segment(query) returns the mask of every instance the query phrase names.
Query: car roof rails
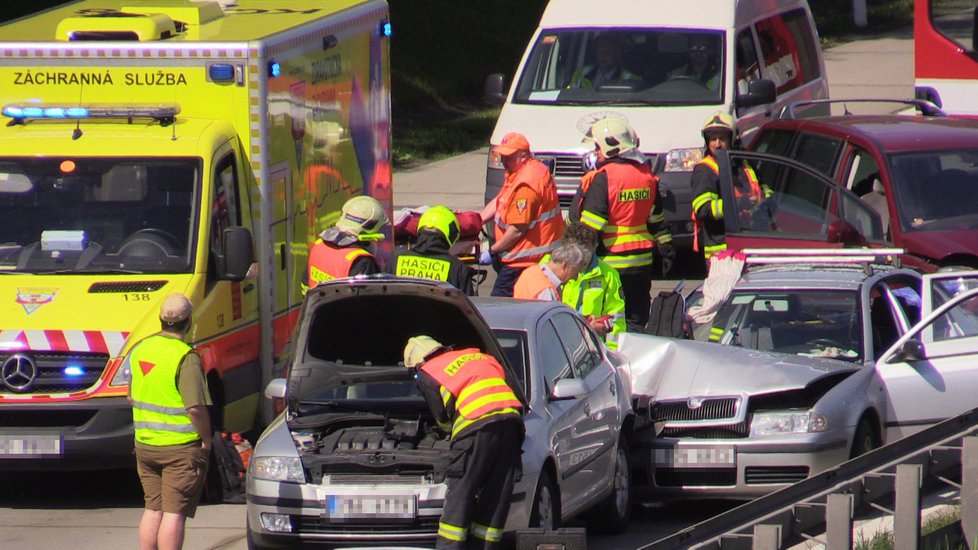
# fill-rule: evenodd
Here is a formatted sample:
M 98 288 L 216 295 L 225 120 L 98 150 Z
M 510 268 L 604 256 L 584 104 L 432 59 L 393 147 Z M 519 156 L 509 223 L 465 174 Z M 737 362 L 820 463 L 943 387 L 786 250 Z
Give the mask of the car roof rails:
M 800 119 L 831 115 L 830 106 L 834 104 L 842 104 L 844 108 L 844 114 L 849 115 L 853 114 L 848 110 L 847 104 L 856 103 L 897 104 L 915 108 L 924 116 L 945 117 L 949 115 L 933 102 L 921 99 L 882 99 L 862 98 L 860 99 L 828 99 L 799 101 L 793 102 L 783 107 L 778 116 L 779 119 Z
M 906 252 L 901 248 L 820 248 L 798 249 L 772 248 L 747 248 L 740 251 L 746 256 L 745 263 L 748 267 L 753 266 L 779 264 L 783 265 L 802 264 L 808 265 L 815 264 L 847 264 L 852 265 L 861 264 L 867 275 L 872 274 L 872 265 L 891 265 L 895 267 L 900 267 L 900 256 Z

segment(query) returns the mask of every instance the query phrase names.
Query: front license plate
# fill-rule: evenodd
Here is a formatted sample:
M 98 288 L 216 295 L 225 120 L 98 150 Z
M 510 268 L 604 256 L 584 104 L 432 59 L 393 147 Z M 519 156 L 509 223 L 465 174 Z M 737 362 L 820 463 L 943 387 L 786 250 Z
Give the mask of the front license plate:
M 0 457 L 7 458 L 36 458 L 59 457 L 63 455 L 63 447 L 61 435 L 43 434 L 28 435 L 23 433 L 16 435 L 0 435 Z
M 721 466 L 732 466 L 736 464 L 735 451 L 732 446 L 701 446 L 697 447 L 682 447 L 654 448 L 653 460 L 656 467 L 683 468 L 707 468 Z
M 416 517 L 416 499 L 414 495 L 380 495 L 366 496 L 344 495 L 330 495 L 326 497 L 325 511 L 326 517 L 335 520 L 358 519 L 412 519 Z

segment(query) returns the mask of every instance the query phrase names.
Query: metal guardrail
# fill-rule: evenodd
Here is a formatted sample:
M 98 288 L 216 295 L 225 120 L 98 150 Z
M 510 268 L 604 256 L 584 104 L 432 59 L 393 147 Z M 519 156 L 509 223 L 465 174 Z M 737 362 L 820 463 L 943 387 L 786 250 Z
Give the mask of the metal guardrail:
M 978 549 L 978 408 L 826 470 L 784 489 L 762 497 L 640 548 L 646 550 L 687 548 L 724 550 L 741 549 L 771 550 L 785 548 L 808 540 L 833 550 L 853 548 L 852 531 L 854 519 L 873 511 L 881 511 L 894 517 L 894 548 L 898 550 L 923 548 L 920 533 L 921 490 L 948 484 L 959 490 L 961 501 L 960 528 L 941 529 L 940 536 L 951 544 L 940 547 Z

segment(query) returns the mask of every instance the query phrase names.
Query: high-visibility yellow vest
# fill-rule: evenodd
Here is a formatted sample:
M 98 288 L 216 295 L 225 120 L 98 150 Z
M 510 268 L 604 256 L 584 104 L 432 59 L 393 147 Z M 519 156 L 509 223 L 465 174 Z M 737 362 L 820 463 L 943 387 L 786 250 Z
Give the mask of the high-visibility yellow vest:
M 175 338 L 157 334 L 147 338 L 136 345 L 130 355 L 130 366 L 132 378 L 130 391 L 133 403 L 133 417 L 136 441 L 147 445 L 160 446 L 178 445 L 201 439 L 193 425 L 177 386 L 176 379 L 178 369 L 185 356 L 193 350 L 189 345 Z

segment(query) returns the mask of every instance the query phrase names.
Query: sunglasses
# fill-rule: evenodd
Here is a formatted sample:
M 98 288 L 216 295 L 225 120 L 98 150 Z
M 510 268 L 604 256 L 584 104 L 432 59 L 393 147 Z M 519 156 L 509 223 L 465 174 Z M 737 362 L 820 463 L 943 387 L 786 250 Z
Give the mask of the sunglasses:
M 708 47 L 704 46 L 691 46 L 689 49 L 690 52 L 699 53 L 706 53 L 709 51 Z

